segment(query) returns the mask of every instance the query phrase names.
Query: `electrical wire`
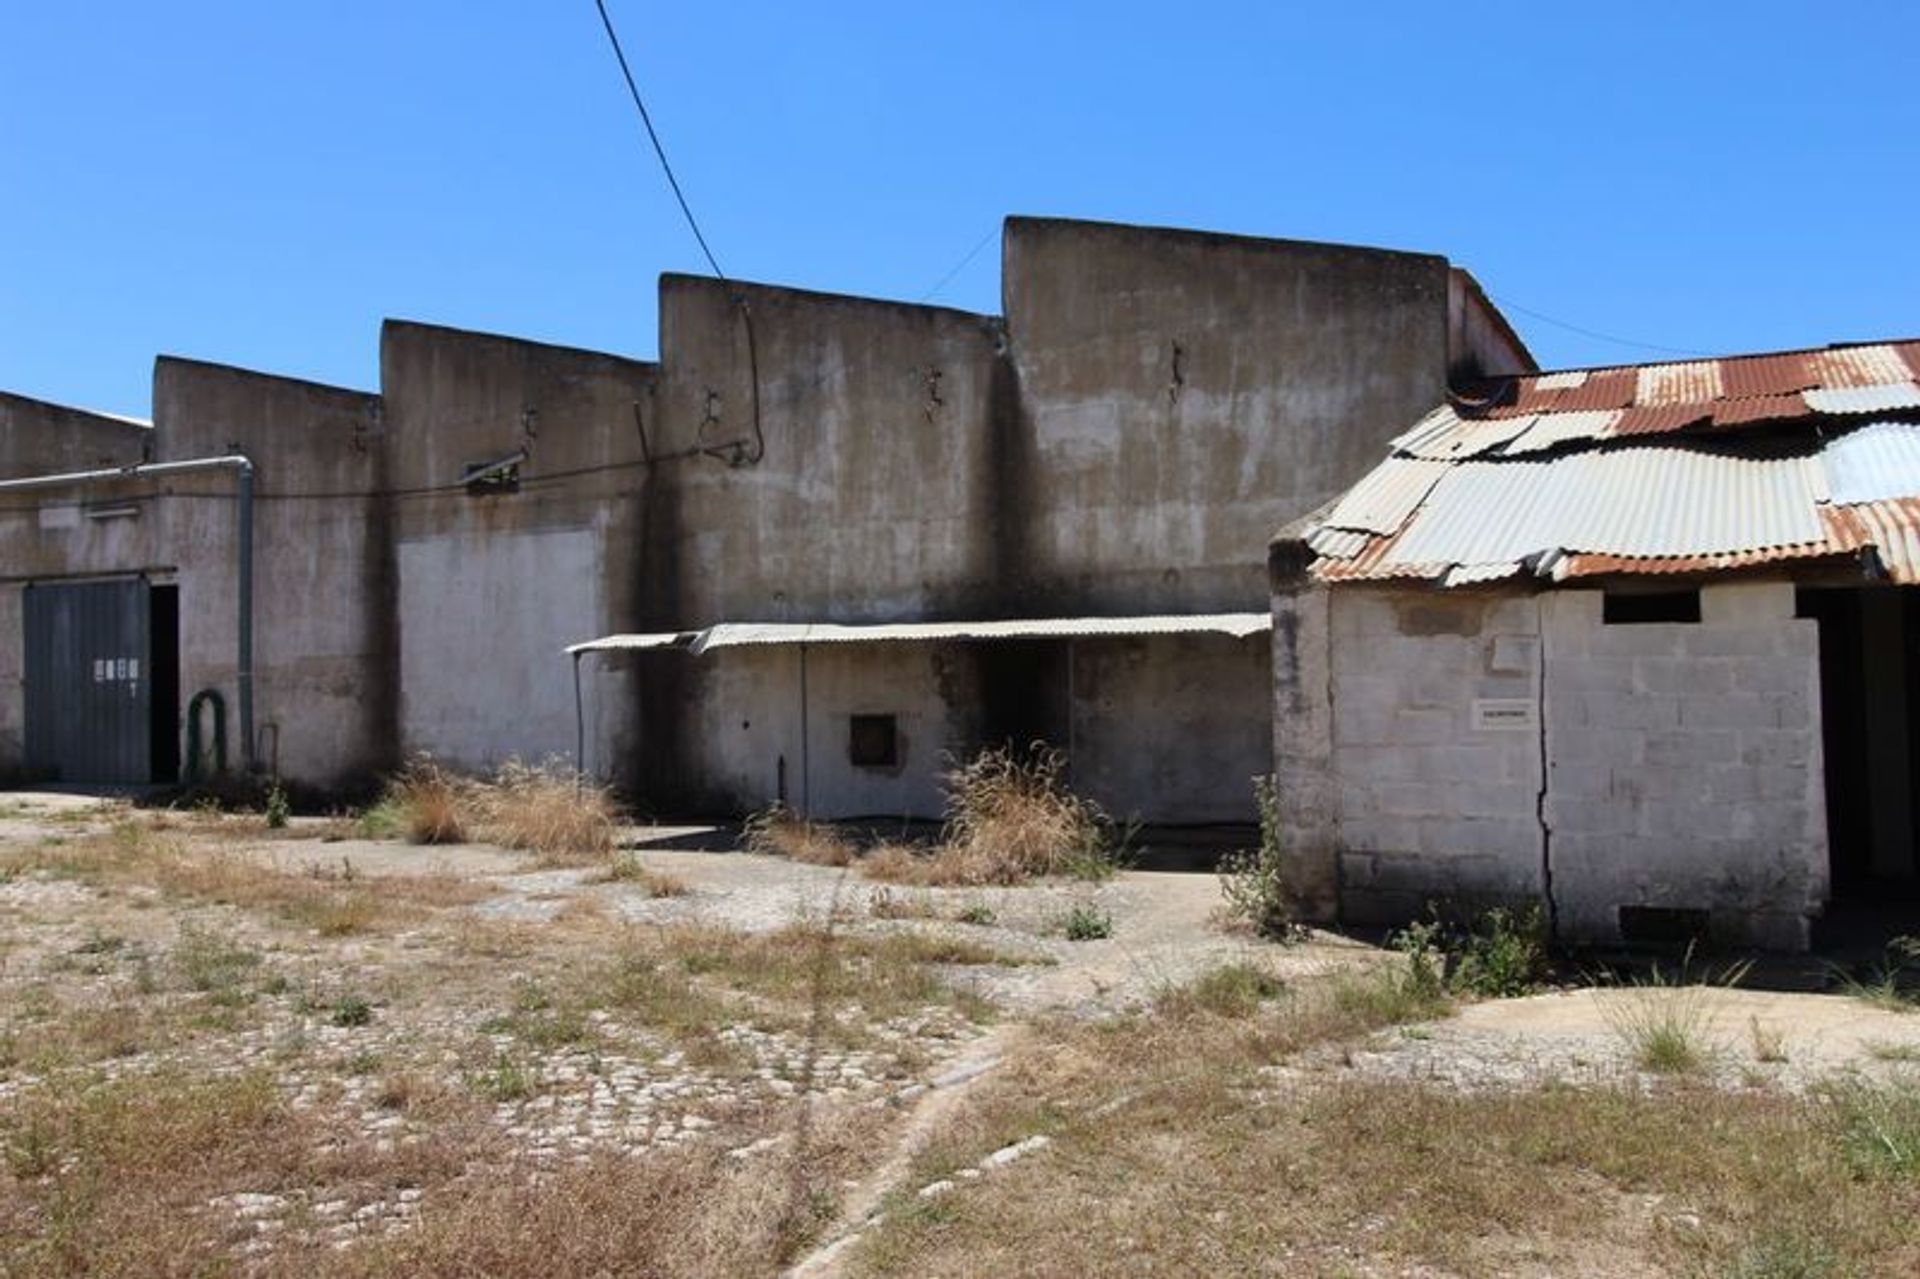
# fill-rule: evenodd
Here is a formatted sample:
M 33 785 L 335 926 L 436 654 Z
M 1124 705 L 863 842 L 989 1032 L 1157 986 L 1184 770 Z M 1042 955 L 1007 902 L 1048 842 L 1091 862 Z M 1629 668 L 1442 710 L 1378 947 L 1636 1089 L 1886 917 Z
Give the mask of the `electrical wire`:
M 611 47 L 649 140 L 680 208 L 714 275 L 724 282 L 729 281 L 702 231 L 672 168 L 639 89 L 604 1 L 594 0 Z
M 916 300 L 920 303 L 926 303 L 947 286 L 985 247 L 1001 230 L 997 222 L 959 261 L 930 288 Z
M 1686 348 L 1681 348 L 1629 339 L 1582 327 L 1521 305 L 1489 294 L 1490 299 L 1503 309 L 1511 310 L 1573 333 L 1622 346 L 1676 355 L 1700 358 L 1714 358 L 1715 353 Z

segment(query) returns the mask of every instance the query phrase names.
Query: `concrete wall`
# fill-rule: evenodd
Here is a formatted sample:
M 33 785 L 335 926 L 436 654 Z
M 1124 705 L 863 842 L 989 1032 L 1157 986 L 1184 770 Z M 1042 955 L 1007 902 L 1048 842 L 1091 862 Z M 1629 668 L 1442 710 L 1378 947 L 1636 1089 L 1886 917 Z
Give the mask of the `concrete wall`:
M 1274 529 L 1348 487 L 1376 463 L 1381 444 L 1443 400 L 1448 362 L 1448 267 L 1443 258 L 1346 247 L 1066 221 L 1013 218 L 1005 226 L 1003 292 L 1019 395 L 1016 433 L 1032 493 L 1003 512 L 1025 544 L 1018 558 L 1027 600 L 1060 611 L 1258 610 L 1267 606 L 1264 549 Z
M 1489 595 L 1401 594 L 1358 590 L 1335 594 L 1331 611 L 1333 767 L 1338 776 L 1339 865 L 1346 915 L 1364 923 L 1415 917 L 1428 899 L 1504 900 L 1537 898 L 1541 894 L 1540 745 L 1537 719 L 1517 725 L 1485 719 L 1484 702 L 1494 700 L 1538 707 L 1538 611 L 1532 598 Z
M 1619 940 L 1621 906 L 1707 911 L 1714 933 L 1728 940 L 1799 949 L 1827 894 L 1827 869 L 1816 622 L 1796 619 L 1790 582 L 1707 585 L 1699 624 L 1604 625 L 1600 591 L 1563 590 L 1532 596 L 1352 588 L 1277 595 L 1276 660 L 1277 767 L 1284 801 L 1300 816 L 1302 873 L 1323 894 L 1328 876 L 1337 877 L 1342 914 L 1358 922 L 1414 917 L 1428 900 L 1551 899 L 1561 937 L 1585 941 Z M 1325 688 L 1324 734 L 1279 724 L 1294 705 L 1311 705 Z M 1326 681 L 1316 686 L 1312 609 L 1326 606 Z
M 641 433 L 655 393 L 657 366 L 608 355 L 400 321 L 389 321 L 382 330 L 381 361 L 395 562 L 400 743 L 406 753 L 427 752 L 454 767 L 484 771 L 514 757 L 531 762 L 575 757 L 574 699 L 566 645 L 630 626 L 644 596 L 642 494 L 648 481 Z M 595 734 L 587 754 L 613 776 L 634 750 L 634 681 L 630 666 L 613 664 L 591 667 Z M 461 484 L 467 468 L 521 451 L 518 492 L 474 495 Z
M 1252 820 L 1252 778 L 1272 772 L 1271 726 L 1254 709 L 1266 703 L 1271 659 L 1268 638 L 1191 635 L 1076 641 L 1074 645 L 1072 719 L 1072 785 L 1118 818 L 1138 818 L 1170 823 L 1243 823 Z
M 373 395 L 191 360 L 162 356 L 154 370 L 155 460 L 165 461 L 243 453 L 255 462 L 254 555 L 254 723 L 259 762 L 291 780 L 321 789 L 361 786 L 397 761 L 391 630 L 393 604 L 384 507 L 378 495 L 382 470 L 380 399 Z M 233 475 L 215 472 L 161 480 L 165 552 L 178 567 L 182 708 L 200 689 L 217 689 L 226 703 L 233 766 L 242 762 L 238 717 L 238 509 Z
M 661 282 L 662 389 L 650 431 L 663 476 L 672 486 L 671 509 L 655 512 L 654 568 L 675 589 L 668 605 L 678 625 L 697 626 L 723 620 L 890 620 L 981 615 L 995 596 L 996 505 L 1002 486 L 996 470 L 994 419 L 1002 378 L 1000 325 L 990 317 L 950 310 L 668 275 Z
M 780 800 L 820 818 L 881 817 L 939 819 L 944 803 L 938 779 L 949 765 L 949 754 L 974 737 L 976 698 L 970 657 L 961 646 L 891 643 L 811 646 L 804 657 L 805 709 L 802 713 L 802 655 L 798 646 L 723 650 L 704 659 L 661 656 L 660 661 L 697 662 L 699 767 L 717 792 L 713 800 L 749 812 Z M 894 768 L 857 767 L 849 761 L 850 717 L 856 714 L 889 714 L 897 716 L 899 760 Z
M 150 486 L 113 485 L 0 497 L 0 780 L 17 776 L 23 764 L 24 684 L 23 589 L 31 580 L 145 572 L 156 577 L 167 577 L 173 563 L 166 556 L 160 513 L 147 495 Z M 144 425 L 11 395 L 0 395 L 0 475 L 21 476 L 134 464 L 142 460 L 153 433 Z M 107 520 L 86 519 L 84 504 L 108 502 L 133 508 L 138 514 Z
M 149 424 L 0 392 L 0 477 L 17 477 L 136 464 L 145 458 L 153 433 Z
M 1619 905 L 1649 905 L 1711 910 L 1717 931 L 1765 945 L 1798 949 L 1808 944 L 1807 919 L 1826 900 L 1826 831 L 1821 746 L 1817 622 L 1795 618 L 1794 588 L 1789 582 L 1712 586 L 1702 591 L 1700 624 L 1603 626 L 1598 592 L 1559 592 L 1542 597 L 1547 660 L 1547 743 L 1553 770 L 1548 807 L 1555 895 L 1569 935 L 1614 936 Z

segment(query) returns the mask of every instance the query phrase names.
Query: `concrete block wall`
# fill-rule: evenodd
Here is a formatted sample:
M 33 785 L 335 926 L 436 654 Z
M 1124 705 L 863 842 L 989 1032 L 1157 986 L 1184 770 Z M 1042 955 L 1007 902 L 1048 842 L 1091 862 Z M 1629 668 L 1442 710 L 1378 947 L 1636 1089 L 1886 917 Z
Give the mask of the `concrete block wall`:
M 1722 940 L 1782 949 L 1802 949 L 1828 891 L 1817 622 L 1795 618 L 1794 586 L 1786 581 L 1706 585 L 1698 623 L 1605 625 L 1601 591 L 1553 590 L 1536 596 L 1349 588 L 1276 597 L 1296 673 L 1313 674 L 1312 603 L 1327 610 L 1325 734 L 1278 728 L 1281 794 L 1300 814 L 1307 877 L 1337 875 L 1342 915 L 1357 922 L 1388 922 L 1415 917 L 1429 899 L 1551 899 L 1560 936 L 1571 941 L 1617 942 L 1622 906 L 1703 911 Z M 1276 696 L 1311 711 L 1315 687 L 1276 667 Z
M 1827 897 L 1827 870 L 1817 622 L 1795 618 L 1795 592 L 1791 582 L 1709 585 L 1701 591 L 1700 623 L 1603 625 L 1600 591 L 1561 591 L 1542 596 L 1547 672 L 1547 745 L 1552 767 L 1548 806 L 1554 893 L 1564 934 L 1603 941 L 1618 937 L 1620 906 L 1650 906 L 1708 911 L 1715 932 L 1730 940 L 1786 949 L 1805 947 L 1809 920 Z
M 1333 593 L 1330 614 L 1332 665 L 1332 769 L 1336 777 L 1342 913 L 1360 923 L 1413 918 L 1428 900 L 1499 901 L 1538 899 L 1542 890 L 1541 759 L 1538 726 L 1509 727 L 1510 719 L 1476 717 L 1475 702 L 1495 702 L 1507 709 L 1538 706 L 1538 612 L 1531 598 L 1482 594 L 1439 595 L 1350 590 Z

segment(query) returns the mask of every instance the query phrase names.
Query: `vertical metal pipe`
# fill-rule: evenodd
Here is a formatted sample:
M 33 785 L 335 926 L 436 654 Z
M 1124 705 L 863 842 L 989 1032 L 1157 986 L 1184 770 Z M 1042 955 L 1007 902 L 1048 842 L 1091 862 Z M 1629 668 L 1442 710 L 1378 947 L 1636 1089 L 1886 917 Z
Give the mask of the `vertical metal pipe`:
M 238 468 L 238 666 L 236 680 L 238 692 L 238 711 L 244 766 L 249 773 L 257 770 L 257 752 L 254 729 L 253 592 L 254 470 L 250 463 L 243 458 Z
M 581 677 L 581 652 L 574 652 L 572 656 L 573 662 L 573 685 L 576 719 L 576 746 L 575 767 L 577 783 L 583 784 L 586 771 L 584 751 L 584 716 Z
M 1067 779 L 1071 784 L 1075 779 L 1076 718 L 1075 713 L 1075 643 L 1070 637 L 1066 644 L 1066 709 L 1067 731 Z

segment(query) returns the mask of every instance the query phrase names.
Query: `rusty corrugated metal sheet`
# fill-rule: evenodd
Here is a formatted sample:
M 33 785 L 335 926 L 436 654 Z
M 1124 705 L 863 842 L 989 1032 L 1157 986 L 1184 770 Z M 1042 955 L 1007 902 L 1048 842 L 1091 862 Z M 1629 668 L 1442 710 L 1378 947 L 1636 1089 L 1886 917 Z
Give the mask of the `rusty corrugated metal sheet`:
M 1767 422 L 1900 411 L 1920 411 L 1920 342 L 1900 342 L 1530 375 L 1491 380 L 1469 388 L 1395 443 L 1395 447 L 1422 457 L 1453 458 L 1537 451 L 1547 439 L 1555 443 L 1752 426 Z M 1526 429 L 1507 432 L 1504 423 L 1527 419 Z
M 1871 546 L 1891 581 L 1908 585 L 1920 583 L 1920 497 L 1906 497 L 1830 508 L 1825 512 L 1835 540 L 1848 539 L 1859 547 Z
M 1418 458 L 1391 457 L 1366 476 L 1340 499 L 1324 520 L 1324 527 L 1378 534 L 1391 533 L 1398 529 L 1450 467 L 1448 462 Z

